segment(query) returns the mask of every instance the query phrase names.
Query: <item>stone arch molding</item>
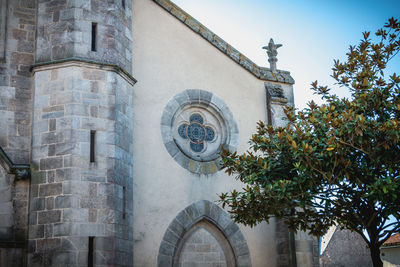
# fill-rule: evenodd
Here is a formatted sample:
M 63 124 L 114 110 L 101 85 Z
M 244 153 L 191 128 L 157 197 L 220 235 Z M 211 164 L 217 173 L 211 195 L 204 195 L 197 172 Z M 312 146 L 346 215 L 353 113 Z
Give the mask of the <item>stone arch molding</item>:
M 198 89 L 189 89 L 177 94 L 171 98 L 165 107 L 161 119 L 161 132 L 164 144 L 168 152 L 175 160 L 178 164 L 192 172 L 198 174 L 211 174 L 217 172 L 221 167 L 221 161 L 219 155 L 221 146 L 231 151 L 235 151 L 239 140 L 239 133 L 237 124 L 231 111 L 222 99 L 210 92 Z
M 220 231 L 229 243 L 232 249 L 237 267 L 251 267 L 251 262 L 250 253 L 245 239 L 237 224 L 232 221 L 229 214 L 216 205 L 209 201 L 202 200 L 192 204 L 180 212 L 170 224 L 167 229 L 161 242 L 158 255 L 157 262 L 157 267 L 173 267 L 177 266 L 178 256 L 179 258 L 178 252 L 181 242 L 186 232 L 190 231 L 196 224 L 204 220 L 213 225 Z

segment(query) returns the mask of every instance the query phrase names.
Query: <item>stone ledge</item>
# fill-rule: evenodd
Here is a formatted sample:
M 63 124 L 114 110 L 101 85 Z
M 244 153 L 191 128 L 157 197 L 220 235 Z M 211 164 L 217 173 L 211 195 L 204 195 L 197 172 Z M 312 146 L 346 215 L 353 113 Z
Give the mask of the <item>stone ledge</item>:
M 0 147 L 0 165 L 6 165 L 6 171 L 10 174 L 16 175 L 15 176 L 15 178 L 24 180 L 25 179 L 29 179 L 31 175 L 30 172 L 30 166 L 27 164 L 14 164 L 10 158 L 7 155 L 4 150 Z
M 248 58 L 218 36 L 187 13 L 169 0 L 152 0 L 155 2 L 173 16 L 179 20 L 210 43 L 219 50 L 259 79 L 269 81 L 279 82 L 289 84 L 294 84 L 295 82 L 288 71 L 278 70 L 275 74 L 268 68 L 258 66 Z
M 118 74 L 126 80 L 126 81 L 133 86 L 137 81 L 134 77 L 121 67 L 117 65 L 109 63 L 92 60 L 81 58 L 66 58 L 68 59 L 55 60 L 44 62 L 38 62 L 30 66 L 30 71 L 34 72 L 52 69 L 66 67 L 76 66 L 100 69 L 108 71 L 112 71 Z

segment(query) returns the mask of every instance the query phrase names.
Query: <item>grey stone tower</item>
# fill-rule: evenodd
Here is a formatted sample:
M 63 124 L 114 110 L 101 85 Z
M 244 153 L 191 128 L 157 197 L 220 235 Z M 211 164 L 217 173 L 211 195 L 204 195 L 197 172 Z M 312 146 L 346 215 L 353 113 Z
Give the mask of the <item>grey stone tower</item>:
M 133 215 L 132 194 L 132 89 L 135 81 L 132 75 L 132 2 L 121 0 L 39 0 L 37 8 L 37 31 L 35 63 L 32 68 L 33 78 L 32 160 L 31 164 L 32 176 L 30 192 L 28 266 L 102 266 L 107 265 L 132 266 L 133 237 L 132 230 Z

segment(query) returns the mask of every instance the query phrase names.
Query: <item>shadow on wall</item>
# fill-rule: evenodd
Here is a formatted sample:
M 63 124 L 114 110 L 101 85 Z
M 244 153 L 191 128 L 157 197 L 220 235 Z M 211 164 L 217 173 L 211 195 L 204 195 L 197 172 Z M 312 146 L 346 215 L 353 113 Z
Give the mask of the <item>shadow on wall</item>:
M 12 267 L 26 266 L 26 251 L 27 221 L 28 207 L 29 185 L 29 180 L 20 179 L 21 177 L 13 173 L 12 167 L 16 166 L 10 161 L 11 165 L 7 164 L 3 157 L 0 157 L 0 266 L 14 266 Z

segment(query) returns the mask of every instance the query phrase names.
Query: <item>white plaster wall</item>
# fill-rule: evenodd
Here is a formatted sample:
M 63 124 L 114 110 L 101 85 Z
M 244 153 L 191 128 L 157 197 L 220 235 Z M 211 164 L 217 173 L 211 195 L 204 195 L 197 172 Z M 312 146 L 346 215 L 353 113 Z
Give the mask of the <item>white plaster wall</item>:
M 241 184 L 221 171 L 209 176 L 194 174 L 183 168 L 173 159 L 164 147 L 160 130 L 160 121 L 163 110 L 169 99 L 185 89 L 200 89 L 212 92 L 223 99 L 232 112 L 238 124 L 240 137 L 238 152 L 244 152 L 248 147 L 248 141 L 255 131 L 257 120 L 267 120 L 264 82 L 258 79 L 218 50 L 151 0 L 134 0 L 133 5 L 133 75 L 138 81 L 134 87 L 133 99 L 134 115 L 134 146 L 133 150 L 134 164 L 133 174 L 134 180 L 134 266 L 156 266 L 158 251 L 164 233 L 170 223 L 180 211 L 194 202 L 203 199 L 213 201 L 218 200 L 217 194 L 236 188 L 241 189 Z M 263 223 L 253 228 L 240 226 L 249 246 L 253 266 L 276 266 L 275 235 L 275 222 L 271 221 L 270 225 Z

